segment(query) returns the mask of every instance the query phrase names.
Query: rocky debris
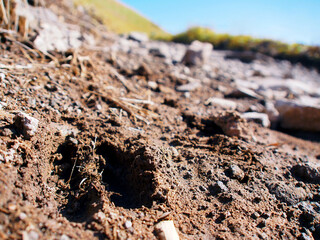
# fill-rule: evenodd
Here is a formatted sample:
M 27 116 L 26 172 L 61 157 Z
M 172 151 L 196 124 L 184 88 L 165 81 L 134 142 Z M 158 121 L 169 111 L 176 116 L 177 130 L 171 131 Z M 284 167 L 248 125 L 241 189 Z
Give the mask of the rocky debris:
M 156 82 L 152 81 L 148 81 L 148 87 L 153 90 L 154 90 L 154 91 L 158 89 L 158 84 Z
M 309 230 L 308 233 L 303 232 L 298 239 L 301 240 L 314 240 L 314 239 L 311 233 L 310 232 Z
M 275 105 L 276 109 L 279 111 L 280 117 L 279 115 L 280 126 L 285 129 L 291 129 L 307 131 L 320 132 L 320 105 L 316 106 L 298 101 L 284 100 L 278 100 Z
M 247 120 L 251 120 L 260 124 L 264 127 L 270 127 L 271 125 L 268 115 L 263 113 L 253 112 L 248 112 L 241 114 L 241 117 Z
M 195 66 L 196 65 L 200 65 L 206 63 L 209 59 L 213 48 L 212 44 L 208 43 L 204 43 L 197 41 L 193 41 L 188 48 L 182 60 L 182 62 L 186 64 L 187 65 Z
M 145 42 L 143 43 L 144 47 L 148 50 L 149 54 L 156 57 L 163 58 L 166 64 L 170 66 L 170 65 L 179 63 L 185 54 L 186 50 L 187 49 L 185 45 L 181 44 L 165 43 L 166 42 L 156 41 L 148 41 L 150 42 Z
M 269 61 L 267 60 L 271 59 L 271 58 L 267 56 L 260 53 L 256 53 L 249 51 L 236 51 L 232 52 L 228 52 L 225 57 L 227 59 L 237 59 L 241 61 L 246 63 L 250 63 L 256 60 Z
M 148 65 L 143 63 L 143 64 L 140 65 L 135 71 L 136 74 L 141 76 L 145 76 L 147 78 L 152 75 L 152 72 L 149 66 Z
M 26 3 L 22 1 L 18 1 L 16 12 L 17 16 L 22 16 L 26 18 L 30 28 L 38 32 L 36 37 L 33 42 L 36 48 L 45 53 L 49 51 L 55 51 L 64 52 L 70 49 L 74 49 L 79 48 L 87 37 L 91 39 L 88 34 L 85 36 L 80 33 L 80 27 L 74 25 L 66 24 L 60 20 L 57 15 L 47 8 L 39 7 L 33 7 Z M 89 45 L 89 42 L 85 43 Z
M 128 229 L 132 228 L 132 222 L 130 221 L 126 221 L 124 224 L 125 228 Z
M 227 171 L 227 173 L 231 178 L 236 179 L 240 181 L 242 181 L 244 179 L 245 175 L 244 171 L 237 165 L 233 164 L 234 165 L 231 165 Z
M 36 231 L 32 230 L 28 232 L 26 231 L 25 230 L 22 234 L 22 239 L 25 240 L 38 240 L 40 236 L 39 235 Z
M 309 196 L 305 189 L 301 187 L 297 187 L 295 186 L 291 183 L 287 184 L 283 182 L 272 182 L 267 184 L 268 187 L 270 192 L 271 193 L 275 195 L 277 199 L 290 205 L 292 205 L 296 204 L 301 201 L 305 200 Z
M 157 47 L 150 48 L 149 53 L 157 57 L 164 58 L 171 58 L 170 50 L 168 46 L 164 45 L 161 45 Z
M 128 39 L 131 40 L 136 41 L 140 43 L 149 41 L 149 37 L 144 33 L 140 32 L 132 32 L 128 35 Z
M 32 117 L 25 113 L 21 112 L 20 112 L 16 114 L 14 118 L 14 125 L 19 129 L 17 130 L 21 131 L 25 138 L 29 139 L 34 136 L 37 131 L 39 122 L 37 119 Z
M 190 83 L 182 85 L 176 87 L 176 91 L 181 92 L 190 92 L 195 90 L 199 88 L 200 86 L 201 88 L 201 84 L 198 82 L 190 82 Z
M 56 123 L 51 123 L 52 128 L 55 129 L 56 129 L 58 135 L 59 135 L 63 137 L 72 136 L 78 136 L 76 135 L 80 132 L 79 131 L 78 129 L 68 125 L 64 125 Z
M 221 181 L 217 181 L 214 185 L 209 186 L 209 190 L 211 195 L 215 195 L 214 196 L 220 193 L 228 193 L 229 191 L 228 187 Z
M 246 126 L 246 121 L 242 118 L 241 117 L 239 113 L 235 112 L 221 112 L 216 115 L 213 118 L 214 123 L 220 127 L 225 134 L 232 137 L 232 136 L 243 137 L 247 135 Z
M 259 88 L 258 91 L 268 90 L 272 90 L 278 92 L 284 92 L 289 95 L 293 95 L 299 97 L 299 96 L 308 95 L 316 95 L 319 91 L 316 86 L 312 83 L 308 83 L 297 80 L 291 79 L 281 79 L 274 77 L 270 77 L 268 78 L 264 78 L 262 82 L 262 80 L 257 81 L 257 84 L 259 84 Z
M 162 240 L 179 240 L 179 236 L 174 225 L 174 222 L 171 220 L 167 220 L 169 221 L 162 221 L 159 223 L 155 225 L 155 231 L 157 234 L 159 239 Z
M 260 96 L 254 91 L 250 89 L 242 87 L 238 87 L 238 88 L 231 92 L 231 93 L 225 96 L 228 98 L 246 98 L 261 99 L 261 96 Z
M 310 166 L 310 165 L 305 164 L 303 165 L 299 164 L 294 166 L 291 168 L 291 171 L 294 177 L 295 177 L 299 180 L 306 182 L 319 184 L 320 182 L 320 173 L 317 169 Z
M 207 105 L 219 107 L 226 110 L 235 110 L 237 107 L 237 103 L 231 100 L 229 100 L 222 98 L 217 98 L 213 97 L 208 99 L 207 99 L 205 103 Z
M 273 103 L 274 102 L 268 101 L 266 101 L 264 105 L 265 105 L 265 109 L 264 111 L 268 116 L 269 120 L 270 120 L 272 128 L 273 126 L 275 129 L 278 124 L 279 118 L 280 115 L 278 111 L 275 107 Z
M 10 148 L 5 151 L 0 151 L 0 162 L 5 162 L 3 163 L 18 161 L 19 157 L 18 152 L 18 148 L 20 147 L 20 143 L 17 141 L 18 142 L 14 142 L 10 147 Z
M 60 240 L 70 240 L 70 239 L 67 235 L 63 234 L 60 238 Z

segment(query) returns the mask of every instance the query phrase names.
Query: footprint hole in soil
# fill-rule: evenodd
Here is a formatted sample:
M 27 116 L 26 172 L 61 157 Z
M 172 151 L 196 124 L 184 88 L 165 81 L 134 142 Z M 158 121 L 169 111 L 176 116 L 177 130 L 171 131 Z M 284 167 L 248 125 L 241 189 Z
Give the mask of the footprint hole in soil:
M 96 152 L 105 159 L 106 165 L 103 170 L 102 179 L 107 191 L 111 194 L 110 199 L 117 207 L 121 207 L 129 209 L 144 207 L 151 207 L 152 203 L 153 183 L 154 176 L 152 172 L 153 168 L 143 157 L 143 148 L 133 153 L 123 151 L 119 148 L 109 143 L 105 142 L 98 146 Z
M 58 175 L 58 187 L 57 194 L 63 198 L 57 199 L 60 209 L 60 213 L 70 221 L 75 222 L 90 222 L 93 216 L 102 206 L 101 195 L 95 187 L 91 184 L 84 190 L 79 190 L 79 184 L 84 178 L 78 170 L 75 164 L 80 162 L 79 160 L 78 145 L 76 139 L 69 139 L 58 147 L 53 163 L 54 172 L 52 170 L 52 175 Z

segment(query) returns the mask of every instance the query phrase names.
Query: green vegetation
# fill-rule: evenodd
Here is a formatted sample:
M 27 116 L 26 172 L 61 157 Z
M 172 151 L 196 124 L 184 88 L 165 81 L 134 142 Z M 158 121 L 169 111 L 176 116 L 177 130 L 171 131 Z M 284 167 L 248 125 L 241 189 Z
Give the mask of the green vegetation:
M 175 42 L 184 43 L 190 43 L 195 40 L 212 43 L 216 49 L 226 50 L 245 51 L 250 51 L 257 52 L 280 59 L 284 59 L 288 60 L 292 62 L 299 62 L 305 65 L 310 66 L 316 67 L 320 70 L 320 47 L 316 46 L 308 46 L 300 44 L 288 44 L 278 41 L 267 39 L 259 39 L 248 36 L 241 35 L 237 36 L 233 36 L 228 34 L 218 34 L 207 28 L 193 27 L 183 33 L 173 36 L 171 40 Z
M 101 19 L 104 24 L 112 31 L 119 33 L 128 33 L 133 31 L 146 32 L 150 37 L 157 38 L 166 38 L 170 35 L 164 31 L 154 24 L 133 10 L 121 3 L 115 0 L 74 0 L 75 4 L 84 6 L 87 9 L 94 15 Z

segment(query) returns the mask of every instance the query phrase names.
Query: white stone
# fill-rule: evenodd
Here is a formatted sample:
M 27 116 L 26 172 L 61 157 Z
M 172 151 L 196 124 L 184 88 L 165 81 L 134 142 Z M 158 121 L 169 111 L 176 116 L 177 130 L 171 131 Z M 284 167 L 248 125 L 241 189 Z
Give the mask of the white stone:
M 27 218 L 27 215 L 25 213 L 21 212 L 19 215 L 20 220 L 23 220 Z
M 58 16 L 48 8 L 38 7 L 33 7 L 21 1 L 19 1 L 16 8 L 16 14 L 19 16 L 25 16 L 29 24 L 30 28 L 36 30 L 38 34 L 34 41 L 34 44 L 36 48 L 45 53 L 49 51 L 66 51 L 72 48 L 78 48 L 82 45 L 83 41 L 82 39 L 83 37 L 80 32 L 80 27 L 62 22 Z
M 60 238 L 60 240 L 70 240 L 70 239 L 67 235 L 63 234 Z
M 267 101 L 265 105 L 265 112 L 268 116 L 270 121 L 272 122 L 270 123 L 277 123 L 279 119 L 279 115 L 280 115 L 278 111 L 275 107 L 273 103 L 269 101 Z
M 190 92 L 195 90 L 199 88 L 200 86 L 201 88 L 201 84 L 198 82 L 193 82 L 186 84 L 176 87 L 176 90 L 180 92 Z
M 34 232 L 33 230 L 29 232 L 25 231 L 22 232 L 22 239 L 25 240 L 37 240 L 39 239 L 39 235 L 35 230 Z
M 128 229 L 132 227 L 132 222 L 128 220 L 128 221 L 125 222 L 124 225 L 126 229 Z
M 275 107 L 279 111 L 280 117 L 280 124 L 282 128 L 289 129 L 301 130 L 306 131 L 312 131 L 316 132 L 320 131 L 320 105 L 316 106 L 313 101 L 309 100 L 309 101 L 305 100 L 301 100 L 293 101 L 285 100 L 277 101 Z
M 160 240 L 179 240 L 179 236 L 172 220 L 168 221 L 163 221 L 155 225 L 155 230 L 157 233 Z
M 148 83 L 148 87 L 153 90 L 157 89 L 158 88 L 158 84 L 157 83 L 153 81 L 149 81 Z
M 251 120 L 256 121 L 262 124 L 263 127 L 270 127 L 270 121 L 267 114 L 263 113 L 252 112 L 242 113 L 241 117 L 247 120 Z
M 35 118 L 32 117 L 25 113 L 21 112 L 19 112 L 14 118 L 14 123 L 17 128 L 21 131 L 26 138 L 30 138 L 35 135 L 36 132 L 38 128 L 39 121 Z
M 188 65 L 200 65 L 206 63 L 209 59 L 213 49 L 213 45 L 209 43 L 203 43 L 199 41 L 193 41 L 189 47 L 188 48 L 182 60 L 182 62 Z
M 237 103 L 233 101 L 221 98 L 217 98 L 211 97 L 213 98 L 209 98 L 205 103 L 207 105 L 217 106 L 227 110 L 235 110 L 237 107 Z
M 77 135 L 79 132 L 80 131 L 76 128 L 70 125 L 65 124 L 65 125 L 60 124 L 56 123 L 51 123 L 51 127 L 55 128 L 57 132 L 60 136 L 65 137 L 69 135 L 73 136 L 77 136 Z

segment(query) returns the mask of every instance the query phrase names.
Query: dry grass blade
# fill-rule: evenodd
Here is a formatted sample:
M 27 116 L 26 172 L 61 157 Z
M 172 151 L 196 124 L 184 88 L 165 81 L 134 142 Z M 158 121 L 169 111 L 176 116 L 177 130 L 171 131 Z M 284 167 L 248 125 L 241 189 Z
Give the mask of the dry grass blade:
M 122 101 L 133 103 L 141 104 L 154 105 L 155 103 L 149 100 L 138 99 L 126 98 L 118 98 Z
M 17 32 L 13 30 L 11 30 L 0 28 L 0 33 L 3 33 L 13 35 L 17 35 Z
M 8 65 L 0 64 L 0 69 L 31 69 L 33 66 L 30 64 L 23 66 L 25 65 Z
M 113 68 L 110 69 L 110 70 L 113 75 L 117 78 L 126 89 L 129 92 L 135 92 L 135 90 L 130 86 L 129 85 L 126 79 L 121 75 Z
M 5 24 L 7 25 L 9 22 L 6 9 L 5 8 L 4 2 L 5 1 L 1 0 L 0 4 L 1 12 L 1 20 L 4 21 Z

